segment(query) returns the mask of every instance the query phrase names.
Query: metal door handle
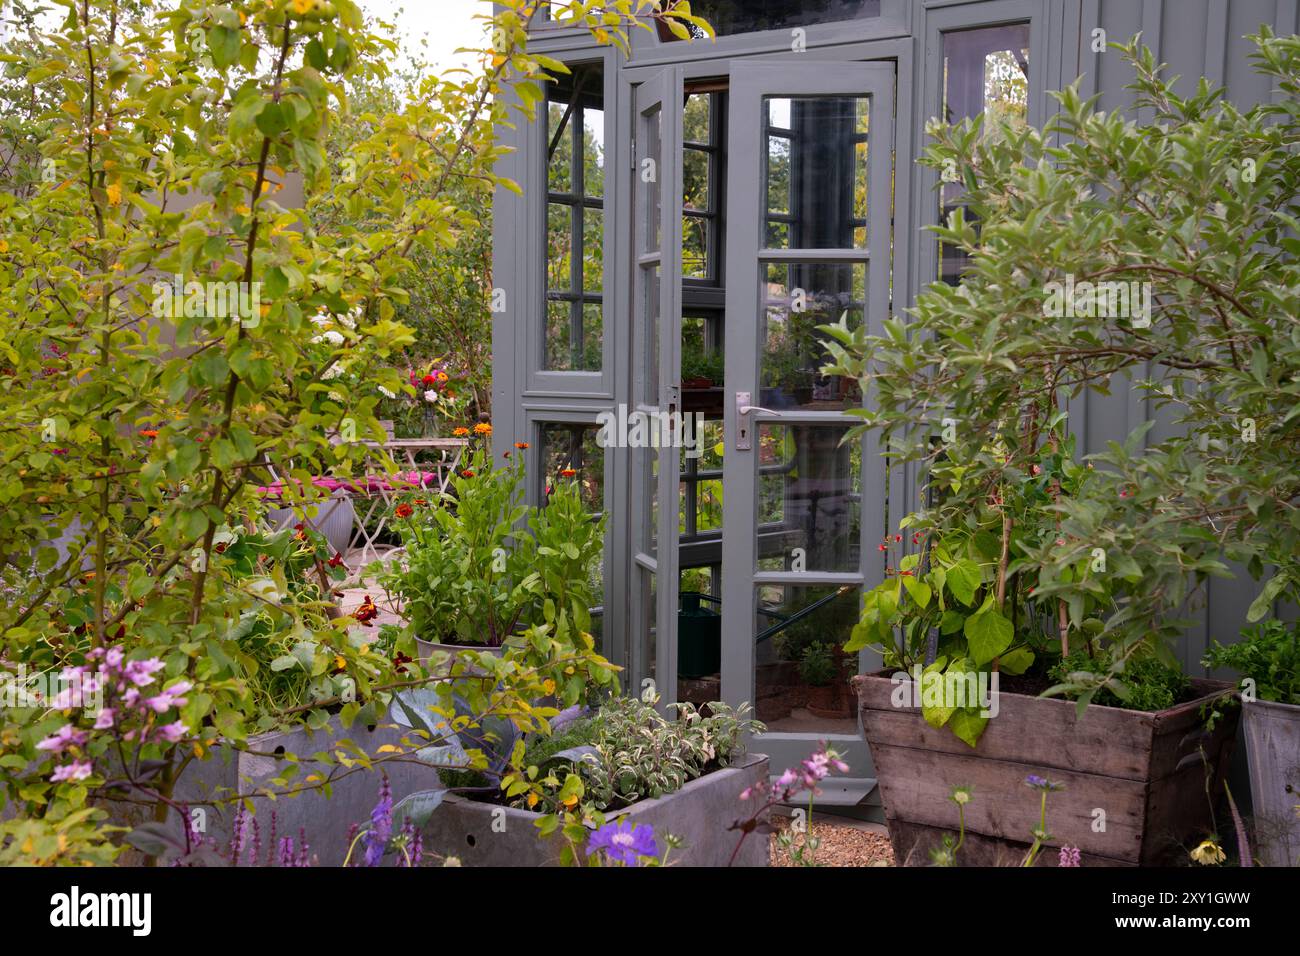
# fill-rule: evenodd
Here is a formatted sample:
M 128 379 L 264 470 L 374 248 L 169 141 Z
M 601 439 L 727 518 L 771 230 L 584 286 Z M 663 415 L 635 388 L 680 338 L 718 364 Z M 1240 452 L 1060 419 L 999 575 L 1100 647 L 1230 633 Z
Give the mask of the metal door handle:
M 735 449 L 740 450 L 752 450 L 752 423 L 750 419 L 750 414 L 755 411 L 780 416 L 780 412 L 752 404 L 752 393 L 738 390 L 735 394 L 737 417 Z

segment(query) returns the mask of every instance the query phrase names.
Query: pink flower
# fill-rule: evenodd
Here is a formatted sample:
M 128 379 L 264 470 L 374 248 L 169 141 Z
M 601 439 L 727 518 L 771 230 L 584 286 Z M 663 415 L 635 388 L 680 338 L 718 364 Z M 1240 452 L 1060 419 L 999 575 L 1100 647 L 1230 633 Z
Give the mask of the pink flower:
M 1080 867 L 1081 853 L 1078 847 L 1064 846 L 1060 848 L 1058 866 L 1063 867 Z
M 157 713 L 162 714 L 174 706 L 181 706 L 186 703 L 186 699 L 183 695 L 193 686 L 189 681 L 181 681 L 156 696 L 147 700 L 146 705 Z
M 36 749 L 51 751 L 58 753 L 63 751 L 66 747 L 84 745 L 88 736 L 86 732 L 77 729 L 70 723 L 65 725 L 54 734 L 36 744 Z
M 92 728 L 99 730 L 112 729 L 114 722 L 114 710 L 111 708 L 102 708 L 98 713 L 96 720 Z
M 108 650 L 105 656 L 105 663 L 111 668 L 115 670 L 121 667 L 124 657 L 124 652 L 122 648 L 118 647 L 113 647 Z
M 187 728 L 183 721 L 178 720 L 172 723 L 161 726 L 157 728 L 157 738 L 170 743 L 177 743 L 187 734 Z
M 164 668 L 163 662 L 155 658 L 141 661 L 131 661 L 126 664 L 125 675 L 134 684 L 143 686 L 153 682 L 155 674 Z
M 52 782 L 58 782 L 84 780 L 92 774 L 93 770 L 92 764 L 88 761 L 74 761 L 73 763 L 57 767 L 51 778 Z

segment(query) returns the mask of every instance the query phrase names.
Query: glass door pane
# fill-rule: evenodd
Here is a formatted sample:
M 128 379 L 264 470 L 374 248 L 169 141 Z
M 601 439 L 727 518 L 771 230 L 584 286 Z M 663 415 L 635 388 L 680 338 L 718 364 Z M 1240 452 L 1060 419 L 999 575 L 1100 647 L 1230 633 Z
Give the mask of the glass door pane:
M 873 773 L 848 679 L 876 662 L 842 651 L 860 612 L 862 589 L 883 581 L 883 563 L 874 547 L 884 535 L 885 483 L 883 462 L 872 435 L 847 439 L 858 420 L 846 412 L 867 402 L 857 382 L 823 375 L 826 336 L 816 327 L 841 321 L 879 333 L 888 310 L 894 66 L 888 64 L 804 62 L 775 64 L 741 63 L 732 70 L 729 145 L 727 300 L 728 327 L 724 521 L 728 530 L 722 589 L 724 632 L 722 681 L 724 696 L 731 703 L 752 702 L 769 731 L 753 745 L 772 757 L 773 771 L 794 765 L 825 739 L 845 753 L 855 782 L 841 785 L 847 803 L 867 794 Z
M 681 254 L 681 168 L 682 106 L 680 70 L 668 69 L 637 87 L 635 94 L 633 197 L 634 276 L 632 329 L 635 354 L 632 410 L 623 409 L 622 419 L 657 423 L 676 411 L 680 371 L 679 361 Z M 678 546 L 676 498 L 679 468 L 676 448 L 645 442 L 646 430 L 631 429 L 617 439 L 632 445 L 634 435 L 643 437 L 629 450 L 633 464 L 634 537 L 633 628 L 633 671 L 629 691 L 658 695 L 666 705 L 676 699 L 675 681 L 677 644 Z

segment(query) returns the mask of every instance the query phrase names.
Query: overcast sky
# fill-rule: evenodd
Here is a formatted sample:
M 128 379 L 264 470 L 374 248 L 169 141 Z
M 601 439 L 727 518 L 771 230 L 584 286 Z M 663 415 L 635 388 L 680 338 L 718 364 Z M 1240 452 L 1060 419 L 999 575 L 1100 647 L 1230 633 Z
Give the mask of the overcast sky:
M 395 25 L 397 35 L 414 50 L 419 51 L 421 40 L 427 44 L 424 49 L 429 60 L 443 68 L 468 64 L 469 58 L 454 52 L 459 47 L 484 47 L 484 21 L 474 19 L 475 14 L 489 14 L 493 8 L 490 0 L 358 0 L 363 10 Z

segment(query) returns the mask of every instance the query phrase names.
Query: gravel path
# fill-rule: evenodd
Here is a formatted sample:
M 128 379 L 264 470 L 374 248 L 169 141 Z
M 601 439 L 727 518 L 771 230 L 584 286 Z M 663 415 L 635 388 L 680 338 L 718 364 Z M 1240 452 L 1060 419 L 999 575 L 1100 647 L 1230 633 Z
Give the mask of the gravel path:
M 822 817 L 813 819 L 813 831 L 822 841 L 816 855 L 817 864 L 834 867 L 894 866 L 895 861 L 885 827 L 876 824 Z M 786 855 L 777 845 L 777 834 L 771 834 L 771 866 L 792 866 Z M 775 818 L 774 823 L 783 828 L 789 825 L 789 818 Z

